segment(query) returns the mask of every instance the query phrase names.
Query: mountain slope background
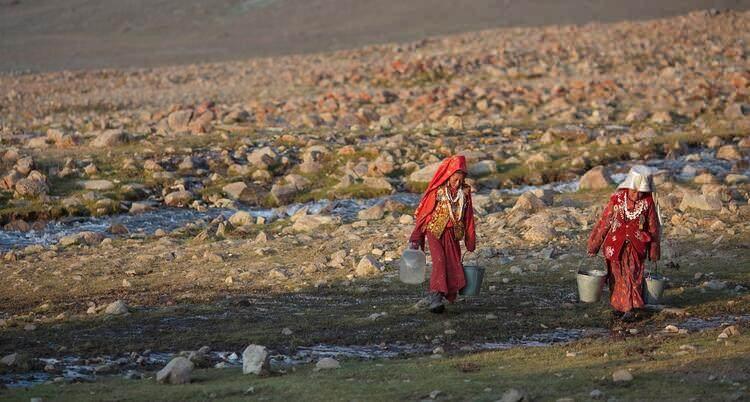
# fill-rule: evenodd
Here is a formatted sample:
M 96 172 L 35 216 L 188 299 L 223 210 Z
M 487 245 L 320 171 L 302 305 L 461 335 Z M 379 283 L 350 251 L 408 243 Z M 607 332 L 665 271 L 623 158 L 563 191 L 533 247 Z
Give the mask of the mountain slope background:
M 196 0 L 0 0 L 0 71 L 44 71 L 112 67 L 146 67 L 159 65 L 234 60 L 252 57 L 326 51 L 377 43 L 417 40 L 429 36 L 501 27 L 578 24 L 667 17 L 699 9 L 750 9 L 750 0 L 663 0 L 450 0 L 218 0 L 209 2 Z

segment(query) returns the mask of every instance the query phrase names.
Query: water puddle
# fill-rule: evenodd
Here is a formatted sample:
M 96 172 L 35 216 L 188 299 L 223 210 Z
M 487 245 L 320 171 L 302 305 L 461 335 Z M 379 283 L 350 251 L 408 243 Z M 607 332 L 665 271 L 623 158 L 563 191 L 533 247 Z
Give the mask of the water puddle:
M 104 356 L 87 359 L 69 356 L 61 359 L 47 358 L 38 359 L 39 366 L 47 366 L 50 372 L 40 371 L 0 375 L 0 383 L 9 388 L 26 388 L 52 381 L 57 382 L 89 382 L 97 380 L 97 376 L 123 374 L 127 377 L 133 374 L 132 378 L 142 378 L 141 372 L 159 370 L 176 355 L 172 353 L 156 352 L 149 351 L 141 354 L 133 353 L 116 356 Z M 271 351 L 269 359 L 272 369 L 283 371 L 297 365 L 311 364 L 323 358 L 369 360 L 401 358 L 430 355 L 435 345 L 396 342 L 392 344 L 343 346 L 322 344 L 296 348 L 290 353 Z M 533 347 L 543 347 L 571 342 L 586 338 L 607 336 L 610 330 L 602 328 L 574 329 L 559 328 L 550 331 L 501 342 L 482 342 L 466 344 L 456 343 L 445 343 L 444 348 L 465 353 Z M 728 325 L 750 322 L 750 314 L 739 316 L 721 316 L 703 319 L 693 317 L 673 323 L 680 328 L 693 332 L 715 329 Z M 205 355 L 209 365 L 218 368 L 242 367 L 241 351 L 212 351 Z

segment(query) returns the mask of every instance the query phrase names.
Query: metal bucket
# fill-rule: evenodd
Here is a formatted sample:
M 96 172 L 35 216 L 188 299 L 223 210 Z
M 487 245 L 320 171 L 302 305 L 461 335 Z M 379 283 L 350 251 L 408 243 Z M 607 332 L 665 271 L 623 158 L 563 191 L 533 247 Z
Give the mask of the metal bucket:
M 665 286 L 667 279 L 661 275 L 657 274 L 648 274 L 645 279 L 644 284 L 643 292 L 644 300 L 647 304 L 658 304 L 662 297 Z
M 484 267 L 473 265 L 467 265 L 463 268 L 466 281 L 466 286 L 458 292 L 459 294 L 465 296 L 475 296 L 479 295 L 485 271 Z
M 607 271 L 599 270 L 579 270 L 577 274 L 577 283 L 580 302 L 589 303 L 597 302 L 601 298 L 602 289 L 606 279 Z

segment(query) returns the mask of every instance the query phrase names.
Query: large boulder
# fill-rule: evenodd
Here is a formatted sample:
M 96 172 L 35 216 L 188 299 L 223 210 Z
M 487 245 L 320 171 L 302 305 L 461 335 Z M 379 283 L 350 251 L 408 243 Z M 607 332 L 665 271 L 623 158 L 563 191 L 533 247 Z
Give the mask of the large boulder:
M 370 255 L 367 255 L 361 259 L 357 266 L 355 270 L 356 276 L 360 277 L 364 277 L 371 276 L 383 271 L 384 267 L 378 262 L 376 258 Z
M 426 183 L 430 181 L 440 165 L 440 161 L 436 163 L 430 164 L 410 174 L 407 181 L 418 183 Z
M 483 160 L 469 166 L 469 174 L 472 176 L 485 176 L 496 172 L 497 170 L 496 164 L 494 160 Z
M 581 178 L 579 182 L 579 189 L 584 190 L 597 190 L 609 188 L 612 183 L 612 180 L 606 172 L 603 166 L 596 166 L 585 173 Z
M 537 212 L 543 210 L 546 206 L 544 202 L 540 199 L 532 192 L 526 192 L 519 197 L 514 205 L 513 210 L 516 211 L 520 211 L 528 213 L 532 213 Z
M 94 139 L 91 143 L 92 147 L 100 148 L 111 147 L 124 144 L 124 143 L 128 142 L 128 136 L 123 130 L 115 129 L 110 130 L 106 130 L 98 135 Z
M 264 346 L 251 344 L 242 352 L 243 364 L 243 374 L 251 374 L 260 375 L 267 366 L 268 352 Z
M 191 375 L 194 365 L 188 358 L 180 356 L 172 359 L 164 368 L 157 372 L 156 379 L 158 383 L 166 383 L 178 385 L 179 384 L 189 384 Z
M 700 194 L 689 190 L 685 190 L 682 200 L 679 206 L 679 210 L 685 211 L 692 209 L 707 211 L 720 211 L 722 208 L 721 200 L 717 197 Z

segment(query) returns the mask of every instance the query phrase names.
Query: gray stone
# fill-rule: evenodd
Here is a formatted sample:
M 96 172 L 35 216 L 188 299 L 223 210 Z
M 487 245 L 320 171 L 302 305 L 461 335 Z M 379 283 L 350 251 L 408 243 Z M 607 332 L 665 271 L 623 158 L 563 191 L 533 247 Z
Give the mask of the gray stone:
M 469 174 L 474 177 L 479 176 L 485 176 L 497 172 L 496 164 L 494 160 L 483 160 L 474 164 L 469 167 Z
M 720 159 L 729 160 L 742 160 L 742 155 L 737 146 L 733 145 L 724 145 L 718 149 L 716 154 L 716 158 Z
M 327 370 L 336 369 L 340 368 L 340 363 L 336 360 L 332 358 L 323 358 L 316 363 L 316 370 Z
M 0 364 L 10 367 L 15 365 L 18 359 L 18 355 L 17 353 L 13 353 L 8 355 L 7 355 L 0 359 Z
M 110 315 L 120 315 L 128 313 L 128 306 L 123 300 L 118 300 L 109 304 L 105 309 L 105 314 Z
M 298 188 L 292 184 L 283 184 L 277 183 L 273 185 L 271 190 L 271 194 L 273 201 L 280 205 L 288 204 L 293 201 L 295 196 L 300 192 Z
M 527 393 L 523 391 L 512 388 L 504 393 L 499 401 L 502 402 L 526 402 L 531 401 Z
M 87 190 L 102 191 L 106 191 L 111 190 L 116 186 L 111 181 L 107 180 L 88 180 L 80 182 L 80 183 L 83 188 Z
M 585 173 L 581 178 L 579 182 L 579 189 L 584 190 L 594 190 L 605 189 L 609 187 L 612 183 L 612 181 L 608 174 L 605 171 L 603 166 L 596 166 Z
M 180 356 L 174 358 L 163 368 L 157 372 L 156 377 L 157 382 L 162 383 L 167 383 L 176 385 L 181 384 L 189 384 L 191 375 L 194 365 L 188 358 Z
M 251 344 L 242 352 L 243 366 L 243 374 L 251 374 L 260 375 L 267 366 L 268 352 L 264 346 Z
M 707 211 L 720 211 L 722 207 L 722 204 L 720 199 L 716 197 L 699 194 L 689 190 L 685 190 L 684 193 L 683 198 L 679 206 L 679 210 L 686 211 L 690 209 L 695 209 Z
M 407 181 L 419 183 L 424 182 L 429 182 L 437 170 L 441 162 L 430 164 L 410 174 Z
M 380 202 L 370 207 L 365 209 L 358 212 L 358 218 L 362 220 L 379 220 L 383 218 L 385 213 L 385 207 L 384 203 Z
M 168 115 L 167 121 L 170 129 L 174 131 L 184 131 L 188 130 L 188 125 L 193 114 L 192 110 L 178 110 Z
M 238 227 L 253 224 L 255 220 L 253 216 L 249 212 L 243 211 L 236 211 L 229 219 L 229 221 L 233 226 Z
M 46 194 L 49 190 L 48 186 L 44 181 L 40 180 L 35 180 L 27 178 L 19 179 L 15 184 L 15 192 L 17 196 L 22 197 L 31 198 L 35 198 Z
M 91 142 L 91 146 L 97 148 L 113 147 L 127 143 L 129 139 L 128 135 L 124 131 L 117 129 L 113 129 L 111 130 L 107 130 L 101 133 Z
M 292 229 L 299 232 L 309 232 L 319 228 L 324 225 L 332 225 L 340 223 L 340 219 L 336 217 L 320 215 L 305 215 L 297 218 L 297 219 L 292 226 Z
M 626 369 L 620 369 L 613 372 L 612 377 L 612 378 L 615 383 L 622 382 L 629 382 L 633 380 L 633 375 Z
M 385 268 L 377 260 L 377 259 L 369 254 L 361 259 L 356 268 L 355 272 L 358 277 L 362 277 L 371 276 L 380 272 Z
M 192 193 L 188 191 L 176 191 L 168 194 L 164 197 L 164 201 L 167 206 L 180 207 L 185 207 L 193 201 L 194 197 Z
M 545 203 L 541 200 L 535 195 L 531 192 L 526 192 L 519 197 L 514 205 L 513 210 L 529 213 L 539 212 L 545 208 Z

